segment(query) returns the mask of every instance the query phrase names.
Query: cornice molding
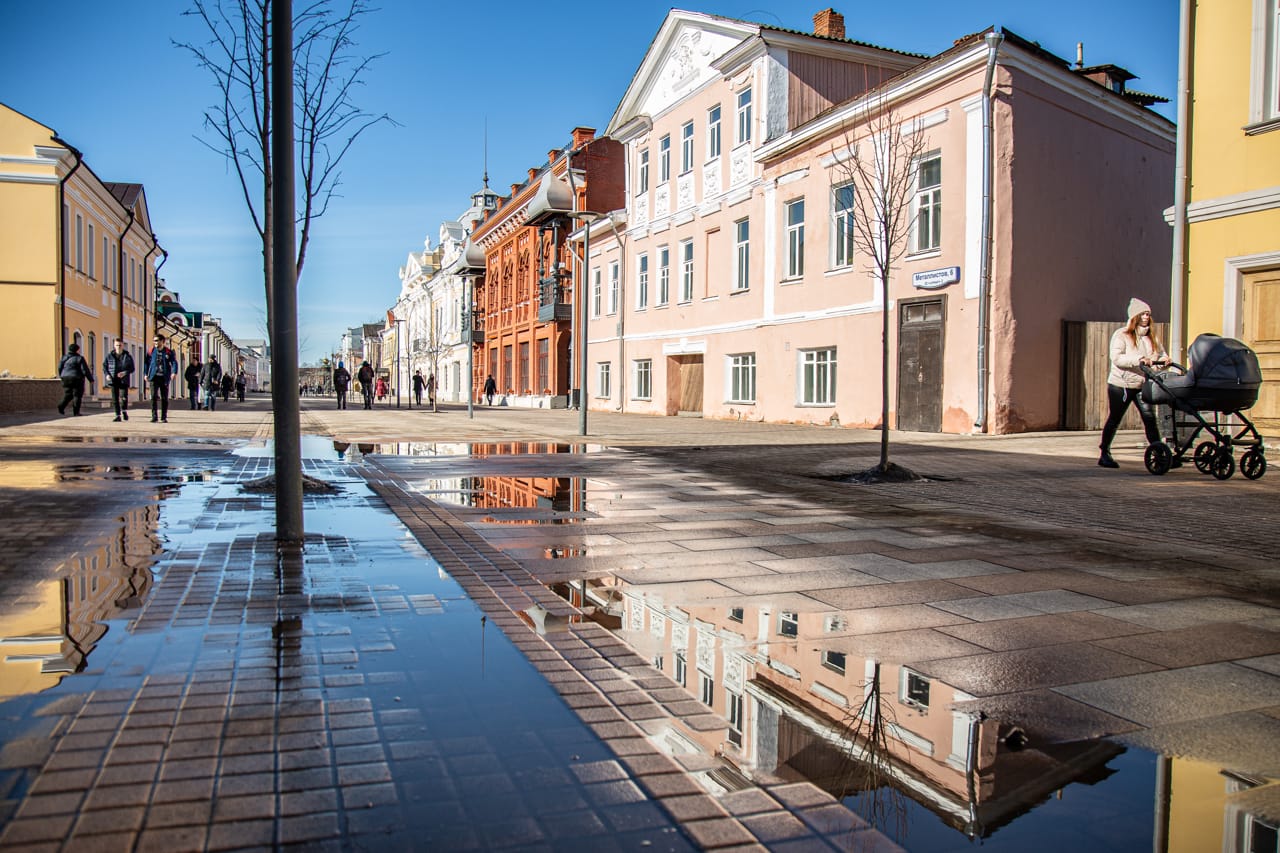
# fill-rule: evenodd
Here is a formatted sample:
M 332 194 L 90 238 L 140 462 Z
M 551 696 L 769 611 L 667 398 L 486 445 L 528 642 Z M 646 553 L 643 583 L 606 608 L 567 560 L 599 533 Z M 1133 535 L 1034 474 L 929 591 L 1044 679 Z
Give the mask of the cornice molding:
M 1192 202 L 1187 207 L 1187 222 L 1194 223 L 1247 214 L 1280 208 L 1280 186 L 1277 186 Z M 1172 226 L 1174 219 L 1174 207 L 1164 209 L 1164 219 Z

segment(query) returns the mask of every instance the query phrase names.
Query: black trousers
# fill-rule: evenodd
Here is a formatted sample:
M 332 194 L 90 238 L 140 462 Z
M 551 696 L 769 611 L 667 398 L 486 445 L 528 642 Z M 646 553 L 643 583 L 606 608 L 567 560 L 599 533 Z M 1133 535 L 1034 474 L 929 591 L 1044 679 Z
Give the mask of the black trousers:
M 157 417 L 157 410 L 161 419 L 166 419 L 169 405 L 169 379 L 151 379 L 151 390 L 152 394 L 151 407 L 153 420 Z
M 1154 444 L 1162 441 L 1153 407 L 1141 399 L 1140 389 L 1124 388 L 1108 384 L 1107 388 L 1109 407 L 1109 414 L 1103 428 L 1100 447 L 1103 453 L 1109 453 L 1111 444 L 1130 403 L 1137 407 L 1143 423 L 1145 433 L 1149 444 Z
M 71 378 L 61 377 L 64 393 L 62 400 L 58 408 L 63 412 L 69 403 L 73 405 L 73 414 L 79 415 L 85 388 L 85 378 Z
M 188 382 L 188 396 L 191 410 L 197 409 L 199 402 L 200 390 L 198 382 L 194 383 Z
M 345 388 L 336 389 L 337 405 L 337 409 L 346 409 L 347 407 L 346 403 L 347 391 Z
M 118 385 L 113 382 L 111 387 L 112 395 L 112 402 L 116 417 L 119 418 L 122 412 L 128 413 L 128 406 L 130 389 L 128 385 Z

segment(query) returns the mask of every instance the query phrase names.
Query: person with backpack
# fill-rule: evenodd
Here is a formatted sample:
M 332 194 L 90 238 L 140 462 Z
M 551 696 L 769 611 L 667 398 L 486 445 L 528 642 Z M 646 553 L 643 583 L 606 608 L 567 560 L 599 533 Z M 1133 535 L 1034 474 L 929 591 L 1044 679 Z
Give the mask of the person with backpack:
M 373 408 L 374 382 L 375 374 L 373 369 L 368 361 L 364 361 L 357 373 L 357 380 L 359 381 L 364 403 L 364 409 L 368 410 Z
M 184 378 L 187 385 L 189 402 L 191 410 L 197 410 L 200 393 L 200 375 L 202 366 L 197 359 L 193 359 L 184 371 Z
M 351 374 L 345 367 L 343 362 L 339 361 L 337 366 L 333 373 L 332 380 L 336 395 L 338 409 L 347 409 L 346 398 L 351 379 Z
M 204 398 L 204 408 L 209 411 L 214 411 L 216 407 L 216 401 L 221 389 L 222 370 L 214 355 L 210 354 L 207 361 L 201 370 L 200 380 Z
M 247 382 L 245 373 L 242 368 L 236 375 L 234 382 L 238 402 L 244 402 Z
M 113 350 L 106 355 L 102 367 L 105 376 L 110 384 L 112 395 L 112 402 L 115 413 L 114 421 L 128 420 L 128 406 L 132 372 L 136 371 L 133 357 L 124 347 L 123 340 L 116 337 Z
M 167 346 L 165 338 L 157 334 L 153 341 L 153 346 L 146 356 L 144 373 L 151 385 L 152 423 L 156 422 L 158 413 L 160 420 L 167 423 L 167 415 L 169 404 L 169 388 L 172 377 L 177 373 L 177 361 L 172 349 Z
M 80 353 L 80 346 L 76 343 L 70 343 L 67 348 L 67 352 L 60 361 L 58 367 L 58 375 L 64 390 L 63 398 L 58 407 L 59 414 L 64 414 L 69 403 L 73 405 L 73 415 L 80 416 L 86 379 L 91 385 L 95 380 L 92 371 L 88 363 Z

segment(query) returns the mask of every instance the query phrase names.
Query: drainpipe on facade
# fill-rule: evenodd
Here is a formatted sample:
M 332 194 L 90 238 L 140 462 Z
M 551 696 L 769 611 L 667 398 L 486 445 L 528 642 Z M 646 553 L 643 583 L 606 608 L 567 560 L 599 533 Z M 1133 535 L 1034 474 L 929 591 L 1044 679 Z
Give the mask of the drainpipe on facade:
M 55 366 L 67 348 L 66 319 L 66 259 L 64 250 L 67 242 L 66 228 L 68 223 L 62 218 L 65 205 L 65 186 L 82 164 L 82 154 L 77 149 L 54 136 L 53 140 L 65 146 L 76 160 L 75 164 L 67 174 L 59 181 L 57 218 L 60 225 L 60 239 L 58 245 L 58 270 L 60 329 L 61 346 L 55 354 L 54 362 Z
M 1179 42 L 1178 87 L 1176 112 L 1175 181 L 1170 318 L 1170 351 L 1175 362 L 1183 363 L 1185 340 L 1187 284 L 1187 243 L 1186 234 L 1187 220 L 1189 120 L 1190 107 L 1192 18 L 1194 11 L 1194 0 L 1181 0 Z
M 987 432 L 988 411 L 989 361 L 988 352 L 991 275 L 992 233 L 992 165 L 993 157 L 992 134 L 992 108 L 991 104 L 999 46 L 1005 38 L 997 27 L 985 37 L 989 50 L 982 97 L 982 208 L 979 282 L 980 286 L 979 303 L 977 358 L 978 378 L 978 414 L 974 425 L 977 432 Z
M 141 301 L 143 308 L 143 341 L 147 340 L 146 332 L 147 318 L 151 317 L 153 326 L 158 330 L 158 325 L 155 321 L 154 314 L 155 309 L 154 298 L 148 300 L 148 288 L 146 271 L 148 259 L 159 246 L 154 234 L 149 235 L 152 241 L 152 245 L 142 260 L 142 285 Z M 154 292 L 154 283 L 151 288 Z
M 125 336 L 124 313 L 125 271 L 125 239 L 130 230 L 135 219 L 135 214 L 131 208 L 125 208 L 128 219 L 125 227 L 118 237 L 117 260 L 116 294 L 118 306 L 118 325 L 119 335 L 123 340 Z M 146 339 L 144 334 L 141 341 L 142 352 L 145 360 Z M 143 399 L 143 383 L 139 382 L 139 399 Z M 139 369 L 145 372 L 145 365 Z

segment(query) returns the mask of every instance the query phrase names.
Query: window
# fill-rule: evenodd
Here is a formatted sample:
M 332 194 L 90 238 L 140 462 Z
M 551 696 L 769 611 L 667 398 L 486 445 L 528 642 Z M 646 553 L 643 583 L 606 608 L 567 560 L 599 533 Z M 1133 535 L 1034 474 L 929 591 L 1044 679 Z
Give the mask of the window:
M 905 704 L 926 711 L 929 707 L 930 681 L 905 667 L 901 671 L 900 700 Z
M 634 362 L 634 399 L 652 399 L 652 361 L 648 359 L 639 359 Z
M 110 260 L 109 241 L 107 237 L 103 235 L 102 242 L 102 277 L 103 287 L 107 289 L 110 285 L 112 270 Z
M 918 166 L 917 191 L 914 203 L 916 226 L 915 230 L 914 251 L 919 252 L 935 250 L 940 248 L 941 227 L 941 157 L 937 154 L 921 160 Z
M 111 288 L 113 292 L 118 292 L 121 285 L 117 277 L 117 273 L 119 254 L 119 247 L 113 244 L 112 248 L 110 268 Z
M 693 289 L 693 279 L 694 245 L 692 240 L 687 240 L 680 243 L 681 259 L 681 286 L 680 301 L 687 302 L 692 301 Z
M 608 314 L 617 314 L 620 291 L 620 264 L 617 260 L 610 263 L 610 276 L 608 306 Z
M 664 135 L 659 142 L 659 181 L 663 183 L 667 182 L 670 177 L 670 156 L 671 140 L 670 135 Z
M 752 111 L 752 90 L 748 87 L 737 95 L 737 135 L 736 144 L 750 143 L 751 139 Z
M 707 131 L 707 157 L 709 161 L 719 157 L 721 152 L 721 108 L 719 104 L 708 110 Z
M 728 741 L 735 746 L 741 746 L 743 733 L 743 695 L 726 689 L 727 706 L 729 729 L 727 736 Z
M 748 403 L 754 403 L 756 392 L 756 359 L 754 353 L 729 355 L 729 402 Z
M 802 363 L 801 402 L 806 405 L 829 405 L 835 402 L 836 350 L 832 348 L 802 351 L 801 356 Z
M 846 183 L 832 188 L 833 211 L 831 240 L 833 248 L 832 266 L 836 268 L 852 265 L 854 253 L 854 223 L 853 216 L 855 200 L 853 183 Z
M 91 278 L 96 278 L 96 262 L 95 245 L 96 241 L 95 226 L 89 222 L 88 227 L 87 254 L 88 256 L 88 276 Z
M 649 261 L 647 253 L 639 256 L 638 261 L 637 284 L 637 300 L 636 309 L 641 310 L 647 308 L 649 297 Z
M 786 203 L 787 260 L 786 273 L 786 278 L 801 278 L 804 274 L 804 198 Z
M 846 671 L 846 653 L 831 651 L 824 651 L 822 654 L 822 665 L 827 668 L 844 675 Z
M 687 686 L 687 669 L 686 652 L 683 650 L 677 650 L 674 654 L 674 681 L 682 687 Z
M 781 636 L 788 637 L 798 637 L 798 616 L 797 612 L 783 611 L 779 615 L 778 632 Z
M 649 151 L 647 148 L 640 152 L 639 156 L 638 193 L 643 194 L 647 192 L 649 187 Z
M 734 607 L 729 609 L 728 616 L 729 620 L 741 623 L 744 621 L 744 608 L 740 607 Z
M 592 294 L 591 298 L 592 316 L 597 317 L 601 316 L 602 300 L 602 286 L 601 271 L 598 267 L 592 270 Z
M 611 363 L 607 362 L 600 362 L 597 366 L 597 396 L 603 398 L 607 398 L 611 396 Z
M 749 219 L 743 219 L 735 223 L 735 290 L 742 291 L 749 289 L 750 266 L 749 261 L 750 256 L 749 249 Z
M 663 246 L 658 249 L 658 290 L 656 304 L 665 306 L 669 300 L 670 262 L 670 254 L 669 247 Z
M 711 677 L 704 673 L 700 673 L 701 698 L 701 702 L 709 707 L 713 707 L 714 699 L 714 682 Z
M 75 269 L 80 272 L 84 272 L 84 221 L 81 215 L 77 213 L 75 221 L 76 225 L 75 232 Z
M 688 172 L 693 168 L 693 139 L 694 125 L 692 121 L 684 123 L 681 129 L 681 174 Z
M 1276 0 L 1254 0 L 1251 86 L 1249 123 L 1253 125 L 1280 121 L 1280 2 Z

